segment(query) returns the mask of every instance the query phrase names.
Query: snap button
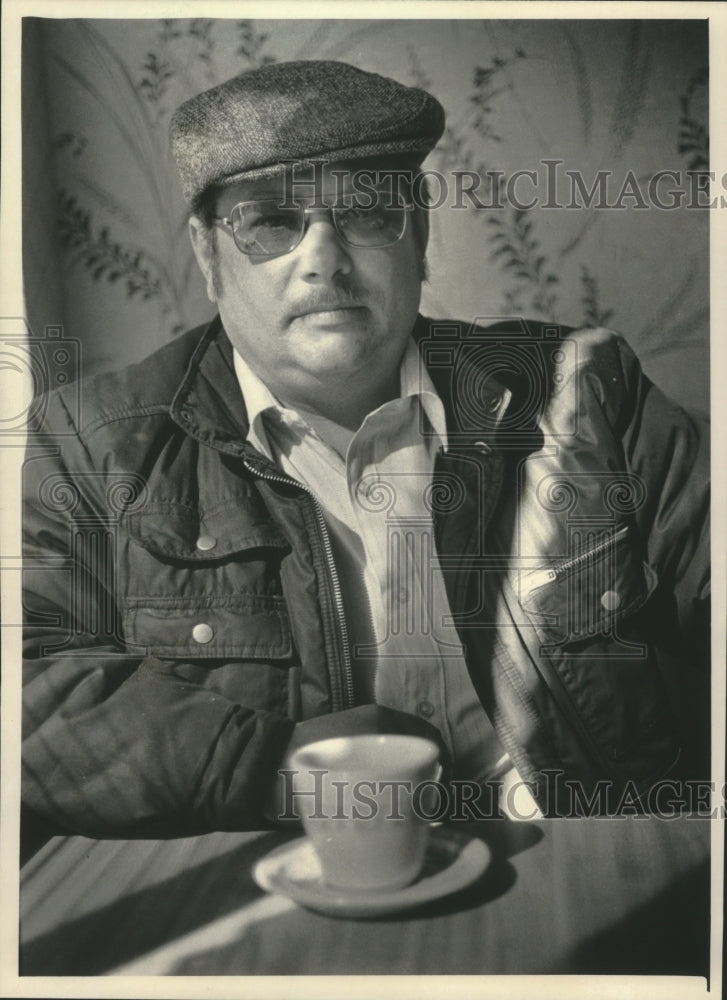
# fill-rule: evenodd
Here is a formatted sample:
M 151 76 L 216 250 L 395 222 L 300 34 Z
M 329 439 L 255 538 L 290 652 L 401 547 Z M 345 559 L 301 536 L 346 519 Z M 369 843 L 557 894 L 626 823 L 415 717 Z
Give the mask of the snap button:
M 213 637 L 214 633 L 212 628 L 207 623 L 200 623 L 195 625 L 192 631 L 192 637 L 197 643 L 204 644 L 208 643 Z
M 197 549 L 203 551 L 208 551 L 214 549 L 217 543 L 217 539 L 210 535 L 201 535 L 197 540 L 196 545 Z
M 428 718 L 432 716 L 434 712 L 434 706 L 429 700 L 423 700 L 418 704 L 417 709 L 420 715 L 426 718 Z
M 608 611 L 613 611 L 617 610 L 621 603 L 621 598 L 620 594 L 612 590 L 608 590 L 601 596 L 601 605 Z

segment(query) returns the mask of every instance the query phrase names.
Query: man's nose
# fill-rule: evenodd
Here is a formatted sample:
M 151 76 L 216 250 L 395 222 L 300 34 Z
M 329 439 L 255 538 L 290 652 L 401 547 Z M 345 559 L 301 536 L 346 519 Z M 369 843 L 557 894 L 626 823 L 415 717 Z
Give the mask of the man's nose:
M 338 234 L 329 213 L 323 210 L 310 212 L 307 216 L 307 227 L 302 240 L 297 249 L 297 254 L 304 272 L 304 276 L 308 278 L 328 280 L 337 274 L 349 274 L 352 268 L 352 261 L 347 248 Z

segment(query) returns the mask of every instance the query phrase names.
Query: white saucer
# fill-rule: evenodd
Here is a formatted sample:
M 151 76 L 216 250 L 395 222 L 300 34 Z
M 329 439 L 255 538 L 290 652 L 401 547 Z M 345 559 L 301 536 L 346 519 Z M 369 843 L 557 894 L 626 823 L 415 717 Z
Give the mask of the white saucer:
M 409 886 L 397 890 L 349 891 L 330 887 L 323 882 L 320 863 L 310 840 L 306 836 L 275 849 L 257 863 L 252 874 L 257 884 L 266 891 L 286 896 L 302 906 L 322 913 L 344 917 L 369 918 L 417 907 L 457 891 L 471 884 L 485 872 L 491 860 L 491 851 L 482 841 L 448 829 L 434 828 L 432 832 L 422 872 L 418 879 Z

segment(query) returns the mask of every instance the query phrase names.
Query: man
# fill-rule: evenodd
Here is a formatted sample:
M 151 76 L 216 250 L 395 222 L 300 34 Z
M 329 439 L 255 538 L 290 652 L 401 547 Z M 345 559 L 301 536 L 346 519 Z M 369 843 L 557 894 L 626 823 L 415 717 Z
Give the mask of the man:
M 706 445 L 698 425 L 647 382 L 626 343 L 606 330 L 578 332 L 512 321 L 486 330 L 470 322 L 430 321 L 418 315 L 428 224 L 415 171 L 444 131 L 443 110 L 432 96 L 340 62 L 274 64 L 240 76 L 184 103 L 172 120 L 172 144 L 188 204 L 192 245 L 219 317 L 127 370 L 83 383 L 81 419 L 73 420 L 62 391 L 49 400 L 47 425 L 26 462 L 27 642 L 23 798 L 31 814 L 87 834 L 150 835 L 259 825 L 281 764 L 293 746 L 321 736 L 370 730 L 418 732 L 436 737 L 452 759 L 452 775 L 484 787 L 489 781 L 524 780 L 545 812 L 582 807 L 613 810 L 627 789 L 644 798 L 657 779 L 676 774 L 689 730 L 684 697 L 699 688 L 697 641 L 707 601 Z

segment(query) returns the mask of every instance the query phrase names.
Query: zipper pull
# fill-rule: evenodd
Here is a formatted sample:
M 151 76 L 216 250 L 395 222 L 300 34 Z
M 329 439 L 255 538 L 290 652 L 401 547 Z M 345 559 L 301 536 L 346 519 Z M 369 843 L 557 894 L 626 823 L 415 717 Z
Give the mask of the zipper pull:
M 549 568 L 532 571 L 524 575 L 524 580 L 521 575 L 521 597 L 528 597 L 532 592 L 540 587 L 553 582 L 557 579 L 557 573 L 555 569 Z

